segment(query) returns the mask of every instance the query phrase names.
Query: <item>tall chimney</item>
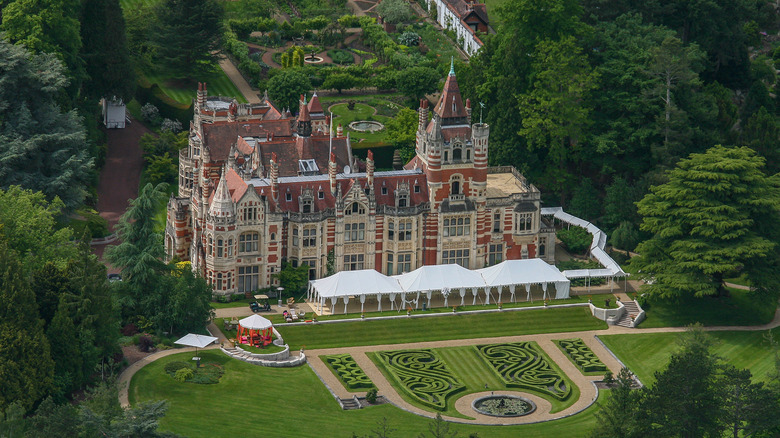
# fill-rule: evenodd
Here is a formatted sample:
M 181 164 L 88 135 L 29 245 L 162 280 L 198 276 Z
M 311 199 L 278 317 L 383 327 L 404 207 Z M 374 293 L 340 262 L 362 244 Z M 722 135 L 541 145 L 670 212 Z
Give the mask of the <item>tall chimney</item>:
M 339 123 L 337 127 L 336 134 L 337 137 L 343 137 L 343 128 L 341 123 Z
M 427 99 L 420 99 L 419 117 L 418 130 L 424 132 L 426 128 L 428 116 L 428 103 Z
M 331 193 L 336 193 L 336 179 L 337 169 L 335 159 L 335 154 L 331 153 L 328 165 L 328 171 L 330 186 Z
M 366 165 L 367 181 L 369 188 L 373 188 L 374 172 L 374 165 L 373 154 L 371 150 L 368 150 L 367 155 Z
M 279 190 L 278 185 L 278 169 L 277 156 L 275 152 L 272 152 L 271 156 L 270 165 L 270 174 L 271 186 L 272 198 L 276 201 L 278 201 Z

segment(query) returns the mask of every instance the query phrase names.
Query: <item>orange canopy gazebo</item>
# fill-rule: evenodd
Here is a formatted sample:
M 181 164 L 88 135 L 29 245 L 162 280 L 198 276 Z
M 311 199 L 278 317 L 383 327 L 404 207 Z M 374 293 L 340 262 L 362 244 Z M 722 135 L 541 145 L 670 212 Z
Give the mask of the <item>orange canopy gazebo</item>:
M 271 321 L 259 315 L 252 315 L 239 321 L 236 342 L 240 344 L 246 344 L 254 346 L 265 346 L 272 343 L 273 327 Z

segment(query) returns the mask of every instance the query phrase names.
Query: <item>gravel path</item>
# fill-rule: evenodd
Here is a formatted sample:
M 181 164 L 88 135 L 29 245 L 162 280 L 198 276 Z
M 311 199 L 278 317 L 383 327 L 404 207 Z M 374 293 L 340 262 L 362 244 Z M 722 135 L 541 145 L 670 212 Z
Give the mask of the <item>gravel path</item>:
M 257 93 L 249 84 L 240 73 L 229 58 L 222 56 L 219 61 L 220 66 L 225 73 L 239 90 L 247 101 L 249 103 L 260 103 L 261 100 Z

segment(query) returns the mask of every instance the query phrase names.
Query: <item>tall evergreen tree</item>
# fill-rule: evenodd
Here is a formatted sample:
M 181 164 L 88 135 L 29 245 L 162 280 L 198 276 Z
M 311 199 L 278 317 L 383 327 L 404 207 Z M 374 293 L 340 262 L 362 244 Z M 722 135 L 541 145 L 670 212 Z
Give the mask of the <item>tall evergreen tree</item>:
M 681 295 L 705 296 L 718 294 L 723 291 L 723 278 L 745 271 L 752 285 L 765 294 L 775 294 L 780 280 L 780 269 L 777 252 L 777 237 L 780 226 L 780 179 L 763 174 L 764 160 L 748 148 L 715 146 L 702 154 L 692 154 L 678 163 L 677 167 L 668 173 L 668 182 L 651 188 L 651 192 L 638 203 L 639 213 L 644 218 L 640 229 L 652 234 L 651 238 L 641 243 L 636 250 L 641 255 L 631 260 L 630 269 L 643 278 L 653 280 L 641 288 L 653 295 L 665 298 L 671 298 Z
M 17 256 L 0 233 L 0 383 L 0 411 L 5 410 L 12 402 L 17 402 L 26 410 L 32 409 L 33 404 L 48 394 L 52 387 L 52 378 L 54 367 L 51 357 L 49 344 L 44 334 L 34 295 Z
M 81 23 L 82 57 L 86 64 L 86 72 L 88 77 L 83 86 L 84 94 L 96 98 L 104 97 L 111 98 L 115 96 L 128 102 L 132 99 L 135 87 L 134 73 L 128 51 L 124 17 L 118 0 L 82 0 Z
M 76 111 L 62 112 L 56 102 L 56 95 L 67 84 L 62 65 L 52 54 L 32 54 L 22 47 L 11 44 L 4 38 L 0 37 L 0 142 L 3 146 L 0 150 L 0 188 L 19 185 L 25 188 L 43 192 L 49 200 L 59 197 L 69 209 L 77 207 L 85 198 L 87 185 L 90 181 L 92 162 L 87 149 L 84 129 Z
M 179 78 L 194 78 L 211 68 L 216 59 L 215 51 L 219 50 L 219 40 L 222 34 L 221 23 L 222 9 L 216 0 L 163 0 L 156 6 L 155 11 L 157 21 L 153 30 L 152 39 L 157 52 L 157 58 L 160 66 L 170 74 Z
M 55 364 L 54 375 L 55 394 L 60 401 L 64 401 L 64 397 L 80 386 L 82 379 L 82 364 L 78 333 L 71 317 L 72 311 L 63 297 L 46 333 L 51 349 L 51 356 Z

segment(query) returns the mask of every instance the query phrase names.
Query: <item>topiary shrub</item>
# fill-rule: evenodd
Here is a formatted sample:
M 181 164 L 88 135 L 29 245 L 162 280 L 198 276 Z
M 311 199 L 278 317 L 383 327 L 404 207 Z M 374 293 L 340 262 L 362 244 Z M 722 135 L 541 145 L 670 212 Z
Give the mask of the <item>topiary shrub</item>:
M 181 368 L 174 373 L 174 379 L 178 382 L 183 383 L 188 380 L 192 379 L 194 377 L 194 373 L 192 369 L 186 368 Z

